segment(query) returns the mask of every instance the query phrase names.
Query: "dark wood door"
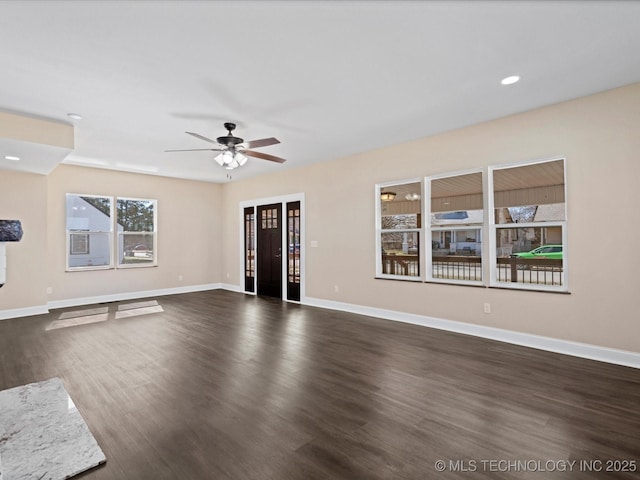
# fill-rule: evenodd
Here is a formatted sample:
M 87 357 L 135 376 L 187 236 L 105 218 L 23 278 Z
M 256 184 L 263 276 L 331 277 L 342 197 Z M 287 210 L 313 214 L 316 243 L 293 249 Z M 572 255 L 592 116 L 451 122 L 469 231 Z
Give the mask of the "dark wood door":
M 273 204 L 269 205 L 258 206 L 257 211 L 258 216 L 257 221 L 257 293 L 260 295 L 282 298 L 282 204 Z

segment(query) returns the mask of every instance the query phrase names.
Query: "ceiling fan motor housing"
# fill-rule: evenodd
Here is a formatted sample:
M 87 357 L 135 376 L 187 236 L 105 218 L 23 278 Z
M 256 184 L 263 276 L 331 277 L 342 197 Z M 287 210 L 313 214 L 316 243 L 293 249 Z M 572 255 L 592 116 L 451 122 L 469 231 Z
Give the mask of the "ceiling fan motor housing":
M 244 142 L 245 141 L 241 138 L 230 135 L 226 136 L 221 136 L 216 138 L 217 142 L 228 147 L 235 147 L 235 146 Z
M 232 135 L 232 131 L 236 128 L 236 124 L 231 122 L 227 122 L 223 125 L 228 131 L 228 136 L 221 136 L 217 138 L 217 142 L 228 147 L 234 147 L 239 144 L 244 142 L 243 138 L 236 137 Z

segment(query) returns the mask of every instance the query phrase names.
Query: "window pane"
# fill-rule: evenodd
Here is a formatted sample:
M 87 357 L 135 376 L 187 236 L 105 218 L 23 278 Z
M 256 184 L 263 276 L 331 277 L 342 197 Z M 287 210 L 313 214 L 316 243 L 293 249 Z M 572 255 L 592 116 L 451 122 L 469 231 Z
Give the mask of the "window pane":
M 380 238 L 380 250 L 378 254 L 381 261 L 380 274 L 407 277 L 420 277 L 420 260 L 419 233 L 413 229 L 422 228 L 422 219 L 421 182 L 408 182 L 379 188 L 379 207 L 380 215 L 377 222 Z
M 87 267 L 98 267 L 109 266 L 111 263 L 110 255 L 111 233 L 98 233 L 80 234 L 70 233 L 70 245 L 68 259 L 68 265 L 70 268 Z
M 431 225 L 482 224 L 483 220 L 483 195 L 482 172 L 440 178 L 431 180 Z
M 482 253 L 481 228 L 469 229 L 432 230 L 432 239 L 431 243 L 432 251 L 432 279 L 476 281 L 482 281 Z
M 415 182 L 384 187 L 380 189 L 380 199 L 381 225 L 381 229 L 410 228 L 420 228 L 421 204 L 421 186 L 420 182 Z
M 117 200 L 117 219 L 119 231 L 130 232 L 155 232 L 154 220 L 155 200 L 142 200 L 119 198 Z
M 497 266 L 497 281 L 504 282 L 543 285 L 560 286 L 564 284 L 564 247 L 562 243 L 562 226 L 550 226 L 548 227 L 522 228 L 511 227 L 496 229 Z
M 557 203 L 555 204 L 527 205 L 512 207 L 495 208 L 495 224 L 536 223 L 550 221 L 565 221 L 565 203 Z
M 499 224 L 565 221 L 565 213 L 564 160 L 557 160 L 548 162 L 494 170 L 493 174 L 494 184 L 494 193 L 495 223 Z
M 430 201 L 431 214 L 429 219 L 431 230 L 431 266 L 430 279 L 435 280 L 474 282 L 482 282 L 482 225 L 484 221 L 484 208 L 482 172 L 472 173 L 432 179 L 430 185 L 431 196 Z
M 153 264 L 154 260 L 154 234 L 118 234 L 118 256 L 120 264 Z
M 381 234 L 382 255 L 382 273 L 391 275 L 410 276 L 420 276 L 419 265 L 419 232 L 412 231 L 408 232 L 399 231 L 397 232 L 386 232 Z
M 116 212 L 118 236 L 118 265 L 155 265 L 156 261 L 154 249 L 155 241 L 155 218 L 156 200 L 117 198 L 116 203 Z
M 67 218 L 66 227 L 68 231 L 105 232 L 110 232 L 112 227 L 111 216 L 111 198 L 107 197 L 83 196 L 84 195 L 66 194 L 66 212 Z

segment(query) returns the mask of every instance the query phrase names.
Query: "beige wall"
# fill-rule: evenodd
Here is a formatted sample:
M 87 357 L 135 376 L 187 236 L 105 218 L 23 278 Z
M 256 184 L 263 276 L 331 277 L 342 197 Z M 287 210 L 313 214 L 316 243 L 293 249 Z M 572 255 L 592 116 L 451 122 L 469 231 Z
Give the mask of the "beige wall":
M 48 233 L 47 237 L 48 283 L 53 289 L 53 294 L 49 296 L 49 301 L 54 301 L 142 291 L 205 285 L 220 282 L 220 255 L 217 246 L 221 235 L 219 209 L 221 186 L 215 184 L 104 170 L 61 165 L 48 176 Z M 76 193 L 156 199 L 158 212 L 158 267 L 65 272 L 65 193 Z M 181 274 L 183 281 L 177 280 Z
M 123 293 L 204 285 L 223 282 L 239 286 L 239 202 L 302 192 L 306 195 L 306 293 L 308 297 L 416 314 L 632 351 L 640 353 L 640 326 L 632 304 L 639 285 L 640 260 L 633 255 L 640 228 L 637 217 L 640 139 L 635 133 L 640 122 L 640 83 L 627 87 L 380 150 L 249 180 L 222 185 L 61 165 L 47 176 L 0 170 L 0 218 L 17 218 L 23 222 L 25 233 L 22 242 L 8 245 L 7 283 L 0 291 L 0 311 L 43 306 L 49 301 L 61 301 Z M 568 251 L 570 294 L 532 292 L 374 279 L 374 185 L 378 183 L 556 156 L 567 157 Z M 158 268 L 65 273 L 65 235 L 64 194 L 70 192 L 157 198 L 159 215 Z M 484 302 L 491 302 L 492 314 L 482 314 Z M 53 287 L 53 295 L 46 296 L 46 287 Z M 317 248 L 309 248 L 310 241 L 317 241 Z
M 221 257 L 219 246 L 221 235 L 220 214 L 221 186 L 215 184 L 64 165 L 60 165 L 48 176 L 0 170 L 0 218 L 22 220 L 24 234 L 21 243 L 7 243 L 7 283 L 0 290 L 0 318 L 7 316 L 6 311 L 24 310 L 19 316 L 39 307 L 46 308 L 48 302 L 73 302 L 80 299 L 138 292 L 205 286 L 220 283 Z M 158 203 L 158 267 L 71 272 L 66 272 L 65 193 L 81 193 L 156 199 Z M 54 293 L 47 295 L 47 287 L 51 287 Z
M 47 217 L 46 207 L 47 195 L 47 177 L 42 175 L 5 171 L 0 171 L 0 219 L 21 220 L 24 235 L 20 242 L 6 242 L 7 264 L 6 283 L 0 290 L 0 311 L 45 306 L 47 301 L 46 296 L 46 277 L 43 273 L 47 270 L 46 239 Z
M 223 272 L 229 272 L 228 283 L 240 285 L 239 273 L 238 202 L 299 192 L 306 193 L 306 296 L 440 318 L 631 351 L 640 353 L 640 327 L 633 302 L 639 286 L 640 259 L 633 255 L 636 239 L 640 238 L 640 225 L 637 221 L 640 138 L 637 132 L 640 121 L 640 83 L 627 87 L 387 148 L 245 181 L 226 184 L 223 189 Z M 568 254 L 570 294 L 547 293 L 383 280 L 376 280 L 374 262 L 374 184 L 527 160 L 550 158 L 563 155 L 567 160 Z M 483 314 L 484 302 L 491 302 L 492 314 Z M 309 248 L 310 241 L 318 241 L 318 248 Z

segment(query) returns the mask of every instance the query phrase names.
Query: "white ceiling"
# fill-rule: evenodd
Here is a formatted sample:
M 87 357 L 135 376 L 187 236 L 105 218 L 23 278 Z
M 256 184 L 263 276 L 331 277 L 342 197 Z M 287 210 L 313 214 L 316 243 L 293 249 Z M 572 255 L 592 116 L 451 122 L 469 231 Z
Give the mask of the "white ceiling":
M 223 121 L 237 121 L 237 135 L 248 140 L 274 136 L 283 143 L 258 150 L 289 159 L 284 165 L 256 159 L 232 173 L 234 180 L 339 158 L 640 81 L 640 2 L 596 1 L 273 1 L 5 1 L 0 1 L 0 109 L 75 123 L 75 150 L 62 162 L 217 182 L 227 182 L 226 171 L 213 162 L 214 152 L 164 153 L 166 149 L 206 148 L 211 145 L 183 133 L 190 130 L 211 138 L 225 134 Z M 500 79 L 515 73 L 523 78 L 513 86 L 500 86 Z M 19 169 L 36 171 L 37 158 L 23 158 Z M 17 169 L 17 162 L 6 161 L 1 151 L 0 168 Z M 69 111 L 83 115 L 82 121 L 73 121 L 66 116 Z

